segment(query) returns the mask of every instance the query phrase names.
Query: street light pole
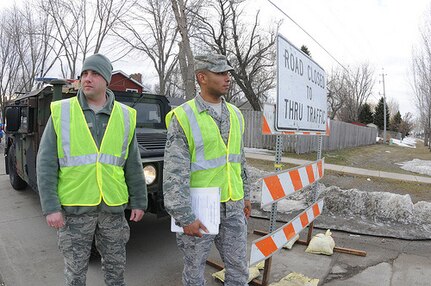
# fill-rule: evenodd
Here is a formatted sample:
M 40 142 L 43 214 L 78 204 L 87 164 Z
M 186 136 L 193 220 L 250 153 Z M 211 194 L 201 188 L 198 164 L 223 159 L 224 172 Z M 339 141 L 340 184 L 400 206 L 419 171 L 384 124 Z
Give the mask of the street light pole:
M 386 144 L 386 128 L 387 124 L 386 119 L 387 116 L 385 115 L 387 114 L 386 109 L 386 105 L 385 88 L 385 76 L 384 72 L 380 75 L 382 76 L 383 92 L 383 98 L 384 116 L 384 128 L 383 139 L 383 143 Z M 382 69 L 383 71 L 384 71 L 384 69 Z

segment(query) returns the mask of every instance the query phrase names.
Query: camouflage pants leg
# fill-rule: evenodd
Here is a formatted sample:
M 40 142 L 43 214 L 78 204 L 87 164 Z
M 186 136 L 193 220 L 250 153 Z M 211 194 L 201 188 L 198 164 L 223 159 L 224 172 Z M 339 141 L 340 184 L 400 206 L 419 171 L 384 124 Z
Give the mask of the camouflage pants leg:
M 126 219 L 123 213 L 119 214 L 110 214 L 101 212 L 99 215 L 95 236 L 96 246 L 101 255 L 102 272 L 104 273 L 105 284 L 109 286 L 126 286 L 124 275 L 126 264 L 126 245 L 130 236 L 130 229 Z
M 230 201 L 221 204 L 221 210 L 220 217 L 221 221 L 218 235 L 216 236 L 215 241 L 216 246 L 225 265 L 226 272 L 224 286 L 241 286 L 248 285 L 247 244 L 247 222 L 243 211 L 244 205 L 243 199 L 239 201 Z
M 182 280 L 184 286 L 200 286 L 205 285 L 204 273 L 206 261 L 210 251 L 215 235 L 205 235 L 201 238 L 188 236 L 182 233 L 177 233 L 177 242 L 178 248 L 182 251 L 183 255 L 184 265 L 183 271 Z
M 93 214 L 77 215 L 67 215 L 65 218 L 65 226 L 57 231 L 59 248 L 64 257 L 64 265 L 65 285 L 70 286 L 82 286 L 86 285 L 86 277 L 91 249 L 94 233 L 97 223 L 97 213 Z

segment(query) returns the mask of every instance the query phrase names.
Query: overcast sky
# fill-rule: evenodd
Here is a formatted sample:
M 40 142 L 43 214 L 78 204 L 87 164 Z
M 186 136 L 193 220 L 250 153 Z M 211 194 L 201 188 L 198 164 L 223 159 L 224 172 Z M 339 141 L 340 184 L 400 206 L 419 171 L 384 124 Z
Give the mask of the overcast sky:
M 385 87 L 387 99 L 395 99 L 399 104 L 400 111 L 403 116 L 405 112 L 417 113 L 413 100 L 414 96 L 411 86 L 411 69 L 412 47 L 419 44 L 419 29 L 430 10 L 430 0 L 324 0 L 271 0 L 301 26 L 342 64 L 347 67 L 356 65 L 363 62 L 369 62 L 375 70 L 376 82 L 374 92 L 370 99 L 376 103 L 383 92 L 380 74 L 385 73 Z M 329 73 L 333 67 L 337 67 L 337 63 L 307 35 L 267 0 L 254 0 L 262 10 L 262 17 L 268 19 L 280 18 L 284 20 L 280 33 L 292 43 L 298 47 L 305 45 L 309 48 L 313 59 Z
M 412 48 L 419 43 L 419 28 L 429 13 L 431 0 L 290 0 L 271 0 L 293 19 L 312 36 L 344 66 L 353 66 L 368 61 L 375 70 L 376 81 L 375 89 L 370 99 L 376 103 L 383 93 L 380 74 L 384 71 L 385 76 L 386 98 L 398 101 L 402 116 L 407 112 L 416 113 L 411 85 L 411 68 Z M 299 47 L 304 44 L 309 48 L 313 59 L 329 73 L 337 64 L 329 55 L 298 27 L 267 0 L 247 0 L 249 13 L 261 8 L 262 26 L 270 19 L 283 19 L 280 33 L 293 44 Z M 136 62 L 133 70 L 129 69 L 130 63 L 117 63 L 116 69 L 121 69 L 127 73 L 144 72 L 136 69 Z M 8 1 L 0 0 L 0 9 L 11 5 L 15 1 Z M 152 76 L 144 75 L 144 79 L 151 80 Z

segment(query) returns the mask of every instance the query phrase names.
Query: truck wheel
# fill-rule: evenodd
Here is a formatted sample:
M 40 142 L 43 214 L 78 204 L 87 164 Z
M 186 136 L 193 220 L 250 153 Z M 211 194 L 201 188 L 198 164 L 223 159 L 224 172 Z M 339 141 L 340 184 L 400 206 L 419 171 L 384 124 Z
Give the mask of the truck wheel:
M 10 182 L 12 186 L 15 190 L 22 190 L 26 188 L 27 187 L 27 183 L 17 174 L 16 165 L 15 148 L 12 144 L 8 152 L 8 157 L 7 155 L 8 160 L 9 174 Z

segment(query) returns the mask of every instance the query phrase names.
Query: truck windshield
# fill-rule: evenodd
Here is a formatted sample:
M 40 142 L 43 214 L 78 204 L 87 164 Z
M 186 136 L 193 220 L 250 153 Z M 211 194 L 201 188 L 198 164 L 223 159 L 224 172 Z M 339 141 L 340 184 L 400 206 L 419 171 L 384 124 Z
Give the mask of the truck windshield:
M 160 105 L 159 105 L 155 103 L 139 102 L 141 103 L 137 103 L 132 107 L 137 110 L 137 123 L 143 124 L 148 123 L 160 123 L 162 122 Z M 133 103 L 131 102 L 127 102 L 126 105 L 127 103 L 130 107 Z

